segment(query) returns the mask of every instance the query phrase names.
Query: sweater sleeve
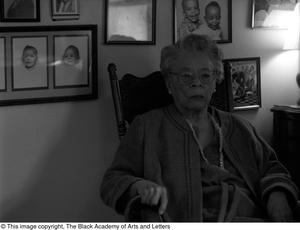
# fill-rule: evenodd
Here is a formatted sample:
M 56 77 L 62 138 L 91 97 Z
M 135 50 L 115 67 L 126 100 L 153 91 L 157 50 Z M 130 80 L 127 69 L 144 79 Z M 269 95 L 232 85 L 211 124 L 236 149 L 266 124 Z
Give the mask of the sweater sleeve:
M 298 197 L 298 189 L 292 180 L 290 174 L 286 168 L 280 163 L 277 157 L 275 152 L 257 132 L 252 126 L 253 132 L 255 136 L 255 147 L 258 161 L 258 165 L 261 173 L 261 177 L 260 184 L 262 200 L 266 202 L 270 193 L 275 190 L 279 190 L 285 192 L 291 204 L 296 204 Z
M 139 115 L 132 123 L 127 133 L 123 138 L 118 148 L 111 166 L 107 170 L 104 175 L 100 189 L 100 195 L 105 204 L 114 208 L 119 214 L 123 214 L 124 210 L 124 205 L 119 206 L 118 202 L 121 197 L 123 203 L 126 196 L 127 202 L 132 198 L 128 196 L 128 188 L 134 183 L 139 180 L 142 180 L 143 172 L 143 137 L 144 127 L 142 118 Z

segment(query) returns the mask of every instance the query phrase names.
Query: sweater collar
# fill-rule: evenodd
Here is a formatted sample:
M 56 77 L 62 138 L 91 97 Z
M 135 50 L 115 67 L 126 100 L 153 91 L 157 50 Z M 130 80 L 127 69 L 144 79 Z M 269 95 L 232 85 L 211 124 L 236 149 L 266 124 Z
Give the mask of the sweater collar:
M 217 109 L 215 107 L 209 106 L 208 108 L 208 112 L 212 115 L 220 127 L 221 127 L 224 137 L 227 137 L 231 132 L 231 131 L 229 123 L 229 119 L 230 119 L 227 112 L 224 112 Z M 190 131 L 190 128 L 186 121 L 184 117 L 180 112 L 175 105 L 176 104 L 172 104 L 167 107 L 166 108 L 166 112 L 169 116 L 176 124 L 177 126 L 186 131 Z

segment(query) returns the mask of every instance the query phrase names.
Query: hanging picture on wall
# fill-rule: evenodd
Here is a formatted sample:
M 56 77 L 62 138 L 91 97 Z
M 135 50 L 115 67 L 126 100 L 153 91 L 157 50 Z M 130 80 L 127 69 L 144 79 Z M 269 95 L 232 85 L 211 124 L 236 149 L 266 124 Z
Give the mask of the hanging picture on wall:
M 156 4 L 156 0 L 135 0 L 131 1 L 125 0 L 105 0 L 105 12 L 106 16 L 105 37 L 105 44 L 155 44 L 155 26 Z
M 3 27 L 0 28 L 0 105 L 9 105 L 51 102 L 92 99 L 97 98 L 97 91 L 98 87 L 97 80 L 97 25 L 67 25 L 69 26 Z
M 39 22 L 40 20 L 40 0 L 2 0 L 1 3 L 1 21 L 6 22 Z
M 179 39 L 189 34 L 201 34 L 208 35 L 219 43 L 232 43 L 232 0 L 174 0 L 174 40 L 175 42 Z
M 43 36 L 39 37 L 12 37 L 12 90 L 30 90 L 48 88 L 48 76 L 47 63 L 48 65 L 47 56 L 48 58 L 47 49 L 47 37 Z
M 54 53 L 55 59 L 54 84 L 54 88 L 65 87 L 81 87 L 88 86 L 89 81 L 88 74 L 88 64 L 89 60 L 88 47 L 88 36 L 84 35 L 80 36 L 54 36 Z
M 252 28 L 264 28 L 283 29 L 287 29 L 291 23 L 294 23 L 293 18 L 293 14 L 295 14 L 296 6 L 298 0 L 252 0 Z
M 250 58 L 228 59 L 224 60 L 225 66 L 229 66 L 229 71 L 225 72 L 227 76 L 224 78 L 231 82 L 230 83 L 231 89 L 230 96 L 232 103 L 233 110 L 257 109 L 257 108 L 261 107 L 260 77 L 260 57 L 252 57 Z
M 51 3 L 52 9 L 52 19 L 55 20 L 69 20 L 78 19 L 80 15 L 79 12 L 79 1 L 77 0 L 51 0 L 52 4 Z
M 5 46 L 5 38 L 1 37 L 0 38 L 0 91 L 6 91 L 6 68 L 5 57 L 6 53 Z

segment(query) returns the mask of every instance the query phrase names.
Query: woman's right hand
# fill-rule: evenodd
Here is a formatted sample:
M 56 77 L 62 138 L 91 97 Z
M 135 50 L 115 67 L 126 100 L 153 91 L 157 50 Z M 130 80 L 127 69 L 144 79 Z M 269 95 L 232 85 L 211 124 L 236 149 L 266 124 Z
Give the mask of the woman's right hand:
M 141 202 L 148 205 L 155 206 L 159 204 L 159 208 L 158 210 L 160 215 L 161 215 L 165 212 L 168 202 L 168 197 L 166 188 L 150 181 L 145 180 L 141 180 L 136 182 L 130 187 L 130 189 L 132 193 L 136 193 L 141 196 Z

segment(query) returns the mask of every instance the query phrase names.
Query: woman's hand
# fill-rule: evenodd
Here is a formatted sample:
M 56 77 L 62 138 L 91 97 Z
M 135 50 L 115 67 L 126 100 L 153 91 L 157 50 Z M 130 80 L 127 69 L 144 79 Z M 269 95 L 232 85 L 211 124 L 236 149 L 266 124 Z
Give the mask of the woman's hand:
M 167 206 L 168 200 L 167 192 L 166 188 L 150 181 L 145 180 L 141 180 L 136 182 L 130 187 L 131 192 L 137 193 L 137 194 L 141 196 L 141 203 L 149 205 L 154 206 L 159 204 L 159 214 L 162 215 L 165 211 Z
M 285 193 L 281 191 L 274 191 L 270 193 L 267 205 L 267 208 L 268 214 L 272 221 L 283 222 L 289 221 L 293 221 L 293 213 L 288 203 L 287 198 Z

